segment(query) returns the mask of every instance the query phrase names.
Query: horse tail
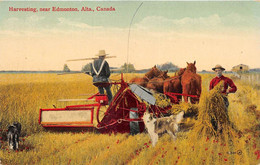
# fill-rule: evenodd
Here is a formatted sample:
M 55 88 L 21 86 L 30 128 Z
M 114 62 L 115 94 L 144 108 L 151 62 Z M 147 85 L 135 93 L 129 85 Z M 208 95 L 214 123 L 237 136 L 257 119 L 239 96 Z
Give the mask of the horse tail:
M 187 80 L 186 78 L 186 80 L 184 79 L 181 80 L 182 92 L 184 94 L 190 94 L 191 91 L 189 90 L 193 89 L 191 87 L 191 80 Z M 183 96 L 185 102 L 188 102 L 188 96 Z
M 191 78 L 189 84 L 190 87 L 189 94 L 195 95 L 193 94 L 197 93 L 196 90 L 197 92 L 196 80 L 193 78 Z
M 163 91 L 164 93 L 169 92 L 169 89 L 170 81 L 165 81 L 163 85 Z

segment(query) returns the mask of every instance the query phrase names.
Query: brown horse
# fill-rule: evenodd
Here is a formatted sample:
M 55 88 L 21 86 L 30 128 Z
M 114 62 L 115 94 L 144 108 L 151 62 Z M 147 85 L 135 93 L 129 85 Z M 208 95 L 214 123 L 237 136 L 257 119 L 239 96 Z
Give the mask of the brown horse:
M 146 88 L 151 89 L 158 92 L 163 93 L 163 91 L 164 81 L 168 78 L 170 77 L 167 75 L 168 71 L 164 71 L 157 77 L 155 77 L 148 82 Z
M 163 92 L 166 93 L 166 92 L 179 93 L 181 94 L 182 92 L 181 77 L 184 72 L 186 68 L 181 68 L 177 73 L 177 75 L 175 72 L 175 76 L 169 78 L 164 81 L 163 88 Z M 177 96 L 178 100 L 181 100 L 182 96 Z
M 130 80 L 129 83 L 134 83 L 138 85 L 142 85 L 140 86 L 146 87 L 149 80 L 160 75 L 161 73 L 162 75 L 162 71 L 160 70 L 155 66 L 151 68 L 151 70 L 146 73 L 144 77 L 136 77 Z
M 182 93 L 184 94 L 193 95 L 197 95 L 199 97 L 201 93 L 201 76 L 197 74 L 196 73 L 196 66 L 195 68 L 196 61 L 193 62 L 195 63 L 188 63 L 187 61 L 187 66 L 183 74 L 182 73 L 181 83 L 183 91 Z M 193 104 L 199 101 L 199 99 L 197 98 L 192 98 L 191 96 L 191 103 L 193 103 Z M 188 102 L 188 97 L 186 96 L 184 96 L 184 101 L 187 102 Z

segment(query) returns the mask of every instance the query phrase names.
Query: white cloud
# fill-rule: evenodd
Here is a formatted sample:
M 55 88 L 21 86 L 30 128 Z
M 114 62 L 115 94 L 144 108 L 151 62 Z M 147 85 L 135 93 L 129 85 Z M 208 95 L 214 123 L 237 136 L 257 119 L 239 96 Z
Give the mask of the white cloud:
M 13 29 L 11 28 L 17 26 L 17 23 L 20 24 L 20 19 L 19 19 L 15 17 L 10 17 L 12 18 L 9 18 L 2 23 L 3 25 L 2 26 L 3 28 L 1 29 L 9 29 L 7 28 L 11 29 Z
M 85 29 L 93 29 L 97 30 L 102 28 L 102 26 L 91 26 L 85 23 L 80 22 L 72 21 L 63 17 L 59 17 L 61 18 L 58 18 L 59 24 L 58 22 L 58 26 L 68 26 L 76 28 Z
M 32 15 L 32 16 L 26 18 L 26 21 L 29 22 L 38 22 L 46 18 L 43 16 Z
M 46 24 L 43 22 L 45 18 L 46 17 L 42 17 L 34 15 L 23 19 L 14 17 L 12 17 L 3 21 L 3 25 L 1 31 L 0 29 L 0 34 L 5 36 L 9 35 L 14 36 L 24 36 L 31 37 L 35 36 L 39 37 L 44 36 L 48 36 L 58 34 L 70 35 L 73 34 L 79 35 L 83 33 L 93 33 L 93 35 L 102 36 L 106 35 L 110 35 L 114 33 L 118 34 L 119 33 L 125 33 L 125 30 L 129 30 L 124 28 L 110 27 L 96 26 L 92 26 L 86 23 L 81 22 L 72 20 L 62 17 L 57 18 L 57 22 L 50 25 L 51 24 Z
M 254 29 L 254 30 L 258 29 L 256 22 L 260 22 L 260 18 L 256 16 L 242 16 L 236 13 L 232 13 L 224 16 L 220 16 L 217 14 L 210 15 L 206 17 L 197 17 L 199 18 L 186 17 L 179 19 L 172 19 L 160 16 L 150 16 L 146 17 L 140 22 L 135 24 L 133 27 L 140 30 L 164 31 L 204 31 L 202 32 L 209 31 L 223 31 L 233 29 Z
M 150 16 L 146 17 L 140 22 L 136 24 L 135 25 L 136 28 L 143 29 L 149 29 L 153 30 L 160 29 L 166 29 L 164 30 L 171 29 L 176 29 L 174 30 L 183 29 L 203 28 L 204 28 L 220 26 L 221 24 L 221 18 L 216 14 L 206 17 L 202 17 L 196 18 L 187 17 L 180 19 L 170 19 L 160 16 Z
M 32 15 L 33 16 L 23 18 L 11 17 L 4 21 L 3 24 L 5 27 L 12 26 L 16 27 L 18 26 L 19 28 L 19 25 L 31 25 L 33 23 L 38 23 L 46 18 L 42 16 Z

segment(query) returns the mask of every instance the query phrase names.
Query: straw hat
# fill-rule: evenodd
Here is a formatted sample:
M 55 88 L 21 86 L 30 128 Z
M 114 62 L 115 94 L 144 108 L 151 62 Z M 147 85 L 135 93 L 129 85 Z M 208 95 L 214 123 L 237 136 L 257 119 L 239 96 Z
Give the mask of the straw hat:
M 219 69 L 224 70 L 226 69 L 222 67 L 222 66 L 218 64 L 213 68 L 211 69 L 214 71 L 216 70 L 214 69 Z
M 104 56 L 109 55 L 105 53 L 105 50 L 99 50 L 99 53 L 95 56 L 101 57 L 99 56 Z

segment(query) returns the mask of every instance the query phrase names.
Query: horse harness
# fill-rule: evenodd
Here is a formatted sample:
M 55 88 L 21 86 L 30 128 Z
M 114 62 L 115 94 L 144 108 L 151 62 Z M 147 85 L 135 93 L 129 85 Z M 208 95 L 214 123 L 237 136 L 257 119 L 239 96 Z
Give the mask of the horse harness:
M 103 68 L 105 61 L 104 59 L 101 64 L 100 68 L 98 72 L 97 71 L 94 66 L 94 61 L 92 62 L 92 66 L 94 73 L 95 71 L 96 76 L 100 76 L 99 75 L 101 72 Z

